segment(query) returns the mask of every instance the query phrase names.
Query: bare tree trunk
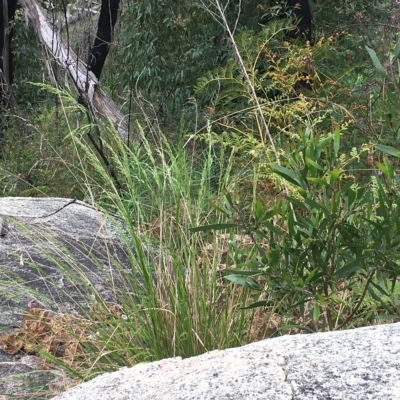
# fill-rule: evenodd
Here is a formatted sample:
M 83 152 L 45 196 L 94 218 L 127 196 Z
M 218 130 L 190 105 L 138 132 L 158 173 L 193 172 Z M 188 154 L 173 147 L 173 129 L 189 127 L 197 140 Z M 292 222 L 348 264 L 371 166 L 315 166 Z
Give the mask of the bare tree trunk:
M 102 0 L 102 2 L 98 24 L 98 28 L 95 40 L 90 52 L 88 64 L 90 65 L 90 69 L 99 80 L 109 50 L 109 46 L 112 41 L 112 37 L 117 18 L 118 11 L 120 0 Z
M 11 97 L 11 86 L 13 74 L 12 67 L 12 58 L 10 44 L 11 46 L 12 32 L 9 22 L 14 18 L 17 0 L 1 0 L 0 11 L 0 68 L 1 102 L 7 107 L 9 106 Z
M 293 32 L 292 36 L 303 40 L 311 42 L 311 37 L 312 19 L 310 7 L 308 0 L 289 0 L 288 4 L 291 9 L 297 20 L 297 29 Z
M 116 126 L 122 138 L 127 140 L 127 126 L 125 118 L 111 98 L 105 92 L 100 86 L 97 78 L 88 68 L 87 64 L 82 61 L 73 51 L 51 23 L 45 11 L 36 0 L 18 0 L 24 11 L 26 17 L 34 28 L 40 40 L 49 50 L 55 59 L 62 67 L 66 69 L 75 86 L 80 98 L 87 108 L 92 112 L 97 112 L 110 119 L 112 123 Z
M 3 30 L 2 35 L 3 37 L 2 46 L 3 44 L 1 58 L 2 56 L 2 82 L 3 102 L 8 105 L 10 98 L 11 87 L 10 86 L 10 64 L 9 66 L 10 58 L 10 45 L 8 40 L 7 29 L 9 27 L 8 8 L 8 0 L 2 0 L 2 26 Z

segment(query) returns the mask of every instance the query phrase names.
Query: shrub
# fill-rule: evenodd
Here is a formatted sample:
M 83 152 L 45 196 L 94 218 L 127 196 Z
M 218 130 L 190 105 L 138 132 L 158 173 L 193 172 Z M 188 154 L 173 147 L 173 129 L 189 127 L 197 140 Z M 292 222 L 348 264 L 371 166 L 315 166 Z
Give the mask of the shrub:
M 368 170 L 369 183 L 360 185 L 350 168 L 352 163 L 363 155 L 355 152 L 348 157 L 339 154 L 340 132 L 338 128 L 332 135 L 315 137 L 311 131 L 304 131 L 298 144 L 297 158 L 292 154 L 290 168 L 272 163 L 270 172 L 284 179 L 287 195 L 269 208 L 263 202 L 255 201 L 249 221 L 244 219 L 239 206 L 228 196 L 227 201 L 229 207 L 220 211 L 237 223 L 232 226 L 251 236 L 254 244 L 250 250 L 242 249 L 242 259 L 232 261 L 232 268 L 227 272 L 226 279 L 255 291 L 263 298 L 249 307 L 263 307 L 271 314 L 279 314 L 283 321 L 276 331 L 285 332 L 294 328 L 308 331 L 323 330 L 334 330 L 352 326 L 360 326 L 382 319 L 397 320 L 398 304 L 393 293 L 400 291 L 397 279 L 399 274 L 400 248 L 399 178 L 387 157 L 373 169 Z M 377 150 L 399 157 L 400 153 L 386 146 L 368 147 L 363 148 L 364 157 Z

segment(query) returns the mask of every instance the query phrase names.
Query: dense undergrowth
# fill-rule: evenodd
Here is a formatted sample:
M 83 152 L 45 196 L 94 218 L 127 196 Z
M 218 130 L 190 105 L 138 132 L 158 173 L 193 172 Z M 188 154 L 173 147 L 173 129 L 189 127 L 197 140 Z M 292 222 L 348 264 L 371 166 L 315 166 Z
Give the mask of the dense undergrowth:
M 162 114 L 138 93 L 129 92 L 131 121 L 130 143 L 124 143 L 111 125 L 100 119 L 88 121 L 85 110 L 66 92 L 51 90 L 55 103 L 41 106 L 37 115 L 27 120 L 10 113 L 0 161 L 0 186 L 3 195 L 72 197 L 91 202 L 109 215 L 118 215 L 125 228 L 120 232 L 129 250 L 131 275 L 122 274 L 123 286 L 114 292 L 121 310 L 118 317 L 100 318 L 111 313 L 106 303 L 96 296 L 98 315 L 86 314 L 95 340 L 83 340 L 76 358 L 65 363 L 42 350 L 43 356 L 67 369 L 70 374 L 83 379 L 123 366 L 174 356 L 190 357 L 212 349 L 232 347 L 275 335 L 343 329 L 399 320 L 400 225 L 398 159 L 400 94 L 398 61 L 400 42 L 393 32 L 386 32 L 385 50 L 364 46 L 363 39 L 344 32 L 318 39 L 313 47 L 283 40 L 288 23 L 271 23 L 259 32 L 246 31 L 235 36 L 236 55 L 197 81 L 194 99 L 172 115 Z M 102 158 L 92 143 L 102 148 Z M 117 270 L 123 267 L 109 258 Z M 149 248 L 158 256 L 148 257 Z

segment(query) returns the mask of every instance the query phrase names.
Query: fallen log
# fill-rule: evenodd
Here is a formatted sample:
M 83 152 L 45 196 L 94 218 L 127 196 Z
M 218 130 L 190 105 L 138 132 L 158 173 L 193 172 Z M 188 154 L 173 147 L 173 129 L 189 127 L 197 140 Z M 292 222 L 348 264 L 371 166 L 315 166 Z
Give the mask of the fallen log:
M 109 119 L 117 129 L 123 140 L 127 140 L 128 132 L 126 119 L 114 102 L 101 87 L 95 75 L 89 70 L 88 65 L 79 58 L 62 37 L 51 22 L 46 12 L 36 0 L 18 0 L 25 13 L 26 18 L 33 27 L 41 42 L 47 47 L 54 58 L 67 72 L 73 82 L 76 89 L 81 100 L 90 111 L 94 113 L 97 112 Z

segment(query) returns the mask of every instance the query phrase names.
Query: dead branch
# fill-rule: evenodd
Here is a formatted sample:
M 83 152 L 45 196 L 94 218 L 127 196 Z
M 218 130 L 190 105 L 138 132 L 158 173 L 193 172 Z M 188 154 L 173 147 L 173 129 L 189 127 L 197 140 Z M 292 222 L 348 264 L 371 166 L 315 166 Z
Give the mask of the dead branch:
M 26 17 L 29 22 L 34 28 L 41 42 L 47 47 L 54 58 L 61 66 L 67 70 L 69 76 L 73 82 L 81 100 L 89 110 L 93 113 L 97 112 L 106 117 L 111 121 L 118 130 L 123 140 L 127 140 L 127 126 L 125 117 L 121 112 L 114 102 L 101 87 L 96 77 L 88 68 L 87 64 L 80 59 L 69 46 L 52 24 L 45 11 L 36 0 L 17 0 L 23 9 Z

